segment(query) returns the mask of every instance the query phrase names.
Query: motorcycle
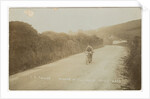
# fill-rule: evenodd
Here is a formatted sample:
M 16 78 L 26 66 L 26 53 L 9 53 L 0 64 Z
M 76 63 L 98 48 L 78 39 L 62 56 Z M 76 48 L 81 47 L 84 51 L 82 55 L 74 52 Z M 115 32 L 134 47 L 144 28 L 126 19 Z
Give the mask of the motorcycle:
M 87 65 L 91 63 L 92 62 L 92 58 L 93 52 L 89 51 L 91 52 L 86 52 L 86 63 Z

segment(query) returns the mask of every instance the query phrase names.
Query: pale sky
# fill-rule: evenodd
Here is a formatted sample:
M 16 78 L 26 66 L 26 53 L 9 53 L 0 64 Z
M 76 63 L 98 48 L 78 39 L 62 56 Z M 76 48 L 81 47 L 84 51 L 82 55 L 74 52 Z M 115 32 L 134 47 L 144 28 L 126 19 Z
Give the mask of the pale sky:
M 34 27 L 39 33 L 41 33 L 45 31 L 65 32 L 71 31 L 75 32 L 79 30 L 79 29 L 86 30 L 96 29 L 101 27 L 113 25 L 122 23 L 133 20 L 140 19 L 141 19 L 141 9 L 139 8 L 10 8 L 9 11 L 9 21 L 22 21 L 28 23 Z

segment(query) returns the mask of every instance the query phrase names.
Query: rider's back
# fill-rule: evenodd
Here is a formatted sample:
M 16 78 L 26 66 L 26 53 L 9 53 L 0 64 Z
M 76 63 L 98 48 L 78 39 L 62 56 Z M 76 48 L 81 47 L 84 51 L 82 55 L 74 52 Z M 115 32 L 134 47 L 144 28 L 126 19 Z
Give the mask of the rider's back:
M 86 49 L 86 51 L 91 52 L 93 52 L 93 48 L 90 46 L 89 45 Z

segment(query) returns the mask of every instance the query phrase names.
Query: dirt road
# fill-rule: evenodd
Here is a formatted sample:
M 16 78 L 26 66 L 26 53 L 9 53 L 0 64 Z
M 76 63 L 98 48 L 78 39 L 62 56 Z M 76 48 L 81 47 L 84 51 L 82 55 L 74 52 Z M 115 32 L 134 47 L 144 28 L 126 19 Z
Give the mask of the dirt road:
M 109 90 L 122 89 L 122 86 L 128 81 L 120 74 L 125 71 L 121 69 L 123 69 L 124 65 L 123 67 L 123 62 L 122 57 L 127 56 L 127 50 L 125 47 L 114 45 L 108 45 L 101 48 L 94 50 L 93 61 L 94 62 L 88 65 L 85 64 L 85 54 L 83 53 L 74 55 L 58 61 L 53 63 L 48 64 L 29 70 L 13 75 L 9 77 L 9 84 L 10 89 L 19 90 Z

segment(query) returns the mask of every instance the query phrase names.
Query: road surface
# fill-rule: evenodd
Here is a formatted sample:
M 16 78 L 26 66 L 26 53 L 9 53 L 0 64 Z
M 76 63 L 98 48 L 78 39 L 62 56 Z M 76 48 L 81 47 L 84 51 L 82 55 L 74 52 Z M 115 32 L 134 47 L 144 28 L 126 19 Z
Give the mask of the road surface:
M 123 89 L 122 86 L 126 84 L 128 81 L 120 73 L 125 72 L 123 69 L 124 66 L 122 57 L 129 55 L 126 48 L 122 46 L 112 45 L 108 45 L 101 48 L 94 50 L 93 61 L 91 64 L 87 65 L 85 63 L 85 53 L 82 53 L 71 56 L 55 62 L 41 66 L 32 69 L 19 73 L 12 75 L 9 78 L 9 89 L 12 90 L 118 90 Z

